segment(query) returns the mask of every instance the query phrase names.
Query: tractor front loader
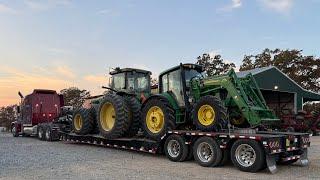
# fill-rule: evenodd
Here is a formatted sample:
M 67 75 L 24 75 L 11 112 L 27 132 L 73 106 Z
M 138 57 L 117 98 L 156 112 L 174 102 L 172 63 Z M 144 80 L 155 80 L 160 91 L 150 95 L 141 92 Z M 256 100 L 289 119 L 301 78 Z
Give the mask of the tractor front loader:
M 205 131 L 219 131 L 227 128 L 229 121 L 235 126 L 246 127 L 258 126 L 262 123 L 269 122 L 273 122 L 278 120 L 270 109 L 269 110 L 261 93 L 252 75 L 249 75 L 244 78 L 238 78 L 233 69 L 225 75 L 208 77 L 204 77 L 202 66 L 191 64 L 181 64 L 168 70 L 160 74 L 159 79 L 159 94 L 150 96 L 143 105 L 142 112 L 142 124 L 147 137 L 158 139 L 162 137 L 168 130 L 179 129 L 195 129 Z

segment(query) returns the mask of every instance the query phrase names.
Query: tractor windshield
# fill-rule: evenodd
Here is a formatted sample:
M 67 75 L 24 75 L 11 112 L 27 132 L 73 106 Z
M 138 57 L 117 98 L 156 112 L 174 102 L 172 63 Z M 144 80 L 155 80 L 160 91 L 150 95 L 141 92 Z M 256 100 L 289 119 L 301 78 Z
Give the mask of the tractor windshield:
M 190 80 L 196 77 L 200 77 L 199 78 L 203 77 L 202 73 L 195 69 L 185 69 L 184 72 L 185 70 L 185 74 L 186 86 L 190 86 Z
M 150 85 L 149 80 L 149 75 L 144 73 L 133 73 L 135 74 L 128 73 L 128 89 L 140 92 L 148 91 Z
M 112 87 L 117 90 L 121 90 L 125 89 L 125 75 L 124 73 L 121 73 L 113 75 L 112 80 Z

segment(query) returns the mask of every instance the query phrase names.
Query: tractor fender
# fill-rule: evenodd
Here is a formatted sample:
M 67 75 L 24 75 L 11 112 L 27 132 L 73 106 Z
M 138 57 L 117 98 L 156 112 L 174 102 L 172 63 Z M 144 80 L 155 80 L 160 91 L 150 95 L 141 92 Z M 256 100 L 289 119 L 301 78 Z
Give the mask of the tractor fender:
M 156 98 L 161 99 L 165 101 L 176 111 L 180 111 L 179 105 L 177 103 L 175 99 L 169 92 L 165 92 L 165 93 L 153 95 L 149 96 L 143 103 L 141 107 L 143 108 L 147 102 L 151 100 L 151 99 L 155 99 Z
M 155 94 L 157 95 L 152 95 L 147 98 L 142 104 L 141 108 L 142 108 L 152 99 L 161 99 L 166 101 L 169 102 L 169 101 L 166 97 L 161 94 Z

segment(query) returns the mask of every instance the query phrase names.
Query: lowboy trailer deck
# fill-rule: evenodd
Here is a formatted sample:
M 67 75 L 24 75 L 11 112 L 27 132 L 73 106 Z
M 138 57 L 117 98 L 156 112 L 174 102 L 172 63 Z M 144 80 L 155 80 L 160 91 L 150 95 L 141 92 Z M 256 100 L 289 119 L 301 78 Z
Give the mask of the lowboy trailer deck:
M 143 137 L 121 138 L 109 140 L 99 135 L 78 135 L 74 133 L 67 133 L 61 132 L 60 140 L 81 143 L 93 144 L 108 147 L 137 151 L 155 154 L 160 153 L 165 153 L 169 160 L 182 162 L 180 161 L 191 160 L 193 157 L 199 165 L 207 167 L 223 166 L 226 163 L 231 160 L 234 165 L 242 171 L 255 172 L 268 168 L 271 173 L 277 173 L 277 164 L 283 164 L 288 165 L 297 161 L 301 166 L 305 166 L 309 164 L 307 153 L 307 149 L 310 145 L 309 134 L 304 133 L 282 132 L 257 131 L 250 129 L 242 129 L 238 130 L 228 130 L 221 132 L 208 132 L 181 130 L 177 130 L 169 131 L 158 141 L 147 139 Z

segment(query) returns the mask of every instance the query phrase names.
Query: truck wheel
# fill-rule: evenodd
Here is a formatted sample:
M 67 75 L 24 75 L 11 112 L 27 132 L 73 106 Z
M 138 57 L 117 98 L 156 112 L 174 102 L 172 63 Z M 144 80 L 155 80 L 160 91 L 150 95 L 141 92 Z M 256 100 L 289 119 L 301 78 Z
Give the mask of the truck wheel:
M 129 108 L 130 123 L 129 128 L 126 134 L 126 136 L 130 137 L 135 136 L 138 132 L 140 127 L 141 111 L 141 105 L 140 103 L 135 97 L 131 96 L 125 96 L 124 98 Z
M 259 143 L 257 141 L 253 140 L 239 139 L 241 140 L 238 140 L 232 145 L 231 150 L 231 159 L 234 165 L 235 166 L 242 171 L 251 172 L 256 172 L 263 168 L 263 167 L 265 163 L 265 154 L 263 149 Z
M 206 167 L 213 167 L 218 166 L 221 161 L 222 157 L 222 152 L 217 143 L 215 140 L 209 137 L 200 137 L 195 143 L 193 147 L 193 152 L 194 158 L 197 162 L 200 165 Z
M 39 141 L 40 140 L 44 140 L 45 132 L 44 128 L 41 124 L 40 126 L 39 124 L 37 132 L 38 136 Z
M 49 124 L 45 129 L 45 140 L 48 141 L 52 141 L 52 136 L 51 127 Z
M 18 134 L 17 130 L 15 126 L 12 126 L 11 130 L 13 137 L 18 137 L 19 136 L 19 132 Z
M 171 135 L 166 139 L 164 147 L 165 153 L 169 160 L 176 162 L 180 162 L 185 161 L 188 155 L 188 147 L 185 143 L 185 139 L 183 137 L 176 135 Z
M 88 109 L 80 108 L 75 111 L 73 115 L 73 119 L 72 123 L 73 129 L 76 134 L 83 135 L 90 134 L 88 133 L 92 132 L 94 125 L 94 115 L 91 110 L 92 109 Z
M 217 131 L 220 129 L 226 128 L 227 124 L 227 111 L 222 102 L 217 98 L 213 96 L 209 95 L 201 97 L 199 101 L 194 106 L 192 114 L 193 115 L 194 123 L 197 129 L 204 131 Z
M 114 94 L 109 93 L 111 94 L 104 95 L 106 96 L 101 100 L 98 110 L 97 115 L 100 134 L 109 139 L 112 139 L 117 138 L 123 136 L 126 131 L 128 130 L 130 122 L 129 113 L 129 109 L 125 101 L 121 96 Z
M 175 113 L 173 109 L 167 100 L 159 98 L 153 98 L 146 102 L 145 106 L 142 109 L 142 118 L 141 118 L 144 131 L 145 135 L 151 139 L 160 140 L 162 136 L 164 136 L 167 131 L 175 129 Z

